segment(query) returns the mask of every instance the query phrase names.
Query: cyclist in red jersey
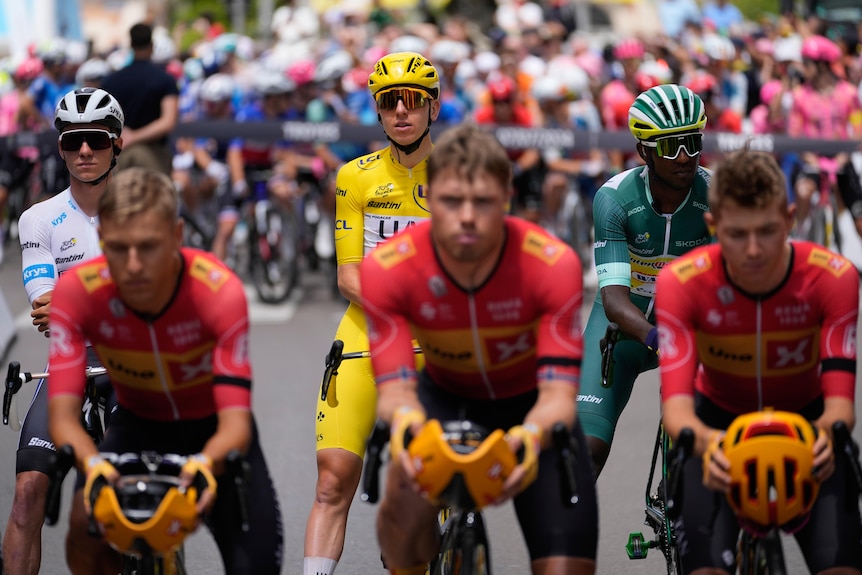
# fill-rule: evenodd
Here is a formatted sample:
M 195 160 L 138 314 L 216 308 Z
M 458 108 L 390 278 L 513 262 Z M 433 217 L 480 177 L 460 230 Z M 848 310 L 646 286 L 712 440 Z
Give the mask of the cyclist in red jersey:
M 489 429 L 509 429 L 508 440 L 513 451 L 526 446 L 527 455 L 507 480 L 501 502 L 512 496 L 529 552 L 533 573 L 594 573 L 597 538 L 597 509 L 589 457 L 580 457 L 577 468 L 580 503 L 569 509 L 560 504 L 558 452 L 549 448 L 552 425 L 560 420 L 570 427 L 583 455 L 588 449 L 574 414 L 582 351 L 580 322 L 581 266 L 570 248 L 530 222 L 505 216 L 510 195 L 511 167 L 504 149 L 493 137 L 474 126 L 464 125 L 446 132 L 429 158 L 428 171 L 430 221 L 416 224 L 373 251 L 360 265 L 364 309 L 368 318 L 371 355 L 378 388 L 378 417 L 392 426 L 393 437 L 402 436 L 408 427 L 417 434 L 427 417 L 444 420 L 469 419 Z M 392 462 L 378 517 L 378 537 L 386 563 L 395 574 L 422 574 L 437 548 L 436 507 L 419 495 L 414 466 L 406 456 Z M 416 337 L 425 355 L 426 367 L 416 374 L 411 339 Z
M 693 251 L 663 269 L 658 278 L 656 308 L 660 334 L 663 422 L 674 440 L 685 426 L 695 431 L 695 458 L 685 463 L 682 516 L 677 532 L 683 571 L 700 575 L 733 572 L 738 523 L 725 497 L 714 497 L 711 491 L 728 492 L 730 484 L 729 462 L 718 446 L 724 431 L 736 415 L 770 407 L 802 414 L 821 430 L 813 448 L 817 480 L 821 482 L 820 493 L 806 524 L 792 526 L 811 573 L 859 574 L 862 567 L 862 529 L 855 486 L 847 482 L 843 458 L 835 458 L 828 442 L 833 422 L 843 420 L 852 428 L 855 420 L 856 332 L 859 301 L 859 277 L 852 263 L 811 242 L 787 241 L 794 217 L 795 206 L 788 205 L 784 176 L 774 158 L 767 153 L 743 151 L 730 156 L 714 173 L 709 198 L 711 211 L 705 215 L 719 242 Z
M 226 455 L 234 449 L 243 453 L 251 468 L 248 487 L 250 531 L 243 532 L 236 510 L 235 492 L 220 489 L 216 501 L 205 495 L 199 503 L 199 513 L 207 513 L 228 574 L 280 573 L 282 538 L 280 511 L 251 413 L 251 384 L 247 306 L 241 281 L 212 255 L 182 247 L 182 225 L 177 219 L 177 198 L 172 183 L 166 176 L 139 168 L 129 168 L 113 178 L 99 201 L 100 234 L 104 255 L 72 269 L 59 279 L 52 297 L 49 398 L 49 430 L 56 445 L 72 445 L 82 472 L 73 505 L 66 550 L 69 567 L 74 574 L 118 573 L 117 557 L 103 543 L 87 534 L 86 499 L 92 484 L 100 477 L 112 482 L 119 476 L 113 466 L 99 456 L 99 451 L 120 453 L 150 451 L 191 456 L 182 476 L 188 483 L 202 465 L 215 473 L 220 483 Z M 97 449 L 79 422 L 85 382 L 85 346 L 89 340 L 114 385 L 119 405 L 111 418 L 110 432 Z

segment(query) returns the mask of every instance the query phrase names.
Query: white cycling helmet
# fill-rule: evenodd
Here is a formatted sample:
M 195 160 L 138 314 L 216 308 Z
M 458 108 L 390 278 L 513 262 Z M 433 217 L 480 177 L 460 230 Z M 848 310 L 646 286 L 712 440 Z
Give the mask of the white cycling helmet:
M 316 82 L 323 84 L 337 82 L 354 67 L 354 60 L 352 55 L 346 50 L 338 50 L 325 58 L 317 65 L 314 78 Z
M 295 83 L 283 74 L 275 71 L 263 69 L 255 76 L 253 83 L 253 87 L 255 91 L 261 95 L 272 95 L 283 94 L 294 91 L 296 87 Z
M 124 116 L 121 106 L 113 96 L 106 91 L 98 88 L 82 88 L 68 92 L 58 103 L 55 109 L 54 120 L 55 129 L 61 132 L 71 124 L 86 124 L 95 123 L 105 125 L 118 135 L 122 133 L 124 121 Z
M 545 75 L 535 80 L 532 85 L 531 90 L 531 94 L 538 103 L 563 101 L 566 97 L 566 88 L 561 78 L 555 75 Z
M 82 87 L 86 82 L 100 81 L 113 72 L 111 65 L 105 60 L 98 58 L 92 58 L 83 62 L 76 72 L 75 76 L 76 84 Z
M 226 101 L 232 99 L 235 92 L 236 84 L 234 80 L 229 74 L 217 73 L 206 79 L 201 85 L 199 93 L 199 97 L 203 101 L 214 103 Z

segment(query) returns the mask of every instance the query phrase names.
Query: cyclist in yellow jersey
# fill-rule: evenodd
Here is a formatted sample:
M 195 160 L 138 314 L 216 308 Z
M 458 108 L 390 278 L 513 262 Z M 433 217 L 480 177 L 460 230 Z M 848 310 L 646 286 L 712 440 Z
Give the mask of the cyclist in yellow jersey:
M 350 304 L 336 332 L 336 338 L 344 341 L 344 352 L 369 350 L 365 318 L 360 303 L 359 264 L 367 253 L 378 244 L 429 216 L 424 195 L 427 159 L 432 149 L 430 125 L 439 116 L 439 76 L 434 66 L 419 53 L 400 52 L 382 56 L 369 77 L 368 86 L 377 104 L 378 118 L 390 143 L 388 147 L 345 164 L 337 175 L 335 240 L 336 244 L 338 287 Z M 306 527 L 303 575 L 332 575 L 342 552 L 349 508 L 360 479 L 365 443 L 376 419 L 376 390 L 370 359 L 359 359 L 342 362 L 337 378 L 330 386 L 326 401 L 318 400 L 316 431 L 318 475 L 315 498 Z

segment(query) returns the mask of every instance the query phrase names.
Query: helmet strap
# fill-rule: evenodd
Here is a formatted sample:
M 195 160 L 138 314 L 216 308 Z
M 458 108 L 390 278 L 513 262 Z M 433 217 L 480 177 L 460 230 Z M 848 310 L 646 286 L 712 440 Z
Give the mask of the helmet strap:
M 387 134 L 387 139 L 399 150 L 409 155 L 416 151 L 420 147 L 423 140 L 430 133 L 430 127 L 432 123 L 430 107 L 429 105 L 428 118 L 428 122 L 426 128 L 419 138 L 406 146 L 395 141 Z M 379 120 L 379 113 L 378 118 Z
M 102 182 L 109 175 L 116 165 L 117 161 L 115 154 L 112 158 L 111 163 L 109 167 L 102 175 L 95 179 L 84 183 L 88 183 L 93 186 L 95 186 Z

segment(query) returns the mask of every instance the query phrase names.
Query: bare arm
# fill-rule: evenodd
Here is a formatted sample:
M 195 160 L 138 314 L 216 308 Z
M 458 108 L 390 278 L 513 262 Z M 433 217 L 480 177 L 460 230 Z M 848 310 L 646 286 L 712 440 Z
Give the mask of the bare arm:
M 551 444 L 553 426 L 559 422 L 563 422 L 569 429 L 573 426 L 576 414 L 576 407 L 577 389 L 571 382 L 561 381 L 550 381 L 541 383 L 538 387 L 538 395 L 537 400 L 524 419 L 524 424 L 532 424 L 542 431 L 542 448 L 547 448 Z
M 37 328 L 39 332 L 44 333 L 48 338 L 50 303 L 52 298 L 53 290 L 36 297 L 32 303 L 31 317 L 33 318 L 32 322 Z
M 338 288 L 343 296 L 353 303 L 361 305 L 360 282 L 360 278 L 359 263 L 349 263 L 347 264 L 342 264 L 337 267 L 337 274 Z
M 81 424 L 82 398 L 69 395 L 61 395 L 50 399 L 48 406 L 49 430 L 52 440 L 57 447 L 69 445 L 74 449 L 77 467 L 82 470 L 86 468 L 85 464 L 90 457 L 98 455 L 98 451 L 92 439 L 86 432 Z
M 626 334 L 631 339 L 644 343 L 649 333 L 654 327 L 646 318 L 641 310 L 630 300 L 630 287 L 619 285 L 611 285 L 601 288 L 603 306 L 608 320 L 618 324 L 622 333 Z
M 252 423 L 251 412 L 244 409 L 227 409 L 218 412 L 218 421 L 216 430 L 203 447 L 202 453 L 210 458 L 213 463 L 213 471 L 216 475 L 222 472 L 225 459 L 229 452 L 237 449 L 243 454 L 247 453 L 252 437 Z

